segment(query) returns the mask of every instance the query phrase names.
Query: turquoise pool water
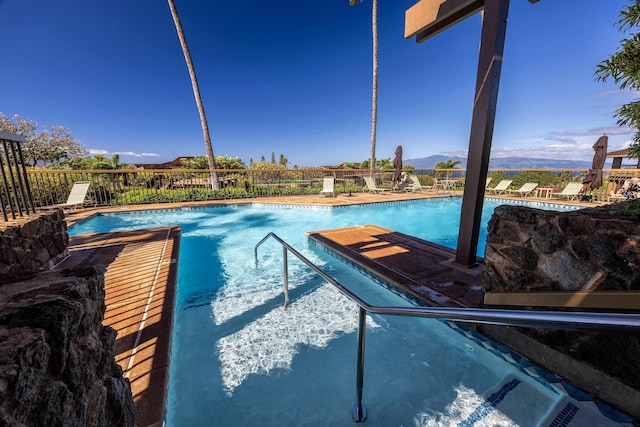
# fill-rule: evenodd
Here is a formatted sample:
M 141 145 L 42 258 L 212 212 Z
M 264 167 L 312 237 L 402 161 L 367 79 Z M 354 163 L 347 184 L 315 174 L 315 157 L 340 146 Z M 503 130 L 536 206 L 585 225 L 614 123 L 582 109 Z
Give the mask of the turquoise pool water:
M 71 229 L 71 234 L 78 234 L 175 225 L 182 227 L 166 426 L 332 426 L 353 425 L 350 408 L 355 398 L 357 307 L 293 257 L 289 259 L 290 307 L 282 308 L 282 249 L 272 241 L 261 248 L 257 267 L 253 257 L 253 246 L 271 230 L 315 263 L 371 303 L 379 305 L 412 305 L 408 300 L 309 244 L 304 232 L 337 227 L 373 223 L 449 246 L 456 245 L 460 206 L 459 198 L 340 208 L 274 206 L 260 205 L 155 211 L 100 216 Z M 470 425 L 539 426 L 560 420 L 558 426 L 588 420 L 590 425 L 619 425 L 571 398 L 562 387 L 551 384 L 533 367 L 483 338 L 439 320 L 368 316 L 364 393 L 368 426 L 415 426 Z M 483 220 L 483 231 L 490 215 L 500 201 L 487 200 Z M 482 255 L 485 237 L 484 230 L 478 252 Z

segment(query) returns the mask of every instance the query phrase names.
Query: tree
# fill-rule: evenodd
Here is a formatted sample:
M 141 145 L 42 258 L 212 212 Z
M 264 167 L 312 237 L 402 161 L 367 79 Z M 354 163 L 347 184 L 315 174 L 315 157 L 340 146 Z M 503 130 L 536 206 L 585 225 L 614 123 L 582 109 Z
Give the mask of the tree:
M 282 154 L 280 154 L 279 163 L 279 164 L 284 166 L 286 167 L 289 162 L 287 158 Z
M 378 76 L 378 35 L 377 18 L 378 0 L 372 0 L 372 28 L 373 50 L 372 95 L 372 117 L 371 140 L 371 151 L 370 172 L 373 176 L 374 169 L 374 165 L 376 165 L 376 158 L 375 154 L 376 148 L 377 120 Z M 349 0 L 351 6 L 363 0 Z
M 237 157 L 230 157 L 226 156 L 216 156 L 215 160 L 218 168 L 223 169 L 244 169 L 245 166 L 241 158 Z M 183 168 L 188 169 L 208 169 L 208 161 L 206 156 L 196 156 L 189 159 L 183 159 L 181 162 Z
M 216 167 L 214 155 L 206 116 L 200 92 L 195 70 L 179 16 L 173 0 L 168 0 L 169 5 L 174 22 L 178 35 L 189 73 L 191 81 L 195 99 L 199 114 L 203 133 L 208 162 L 211 175 L 212 189 L 219 189 L 217 175 L 215 171 Z
M 189 169 L 208 169 L 209 165 L 207 156 L 195 156 L 191 158 L 182 159 L 181 164 L 182 168 Z
M 616 23 L 620 32 L 627 33 L 629 37 L 623 39 L 615 53 L 598 65 L 595 75 L 597 81 L 606 82 L 610 77 L 622 89 L 630 89 L 636 92 L 640 89 L 640 35 L 638 31 L 640 27 L 640 1 L 637 0 L 620 12 L 620 20 Z M 615 112 L 614 117 L 618 118 L 617 123 L 621 126 L 627 125 L 635 129 L 634 142 L 628 149 L 629 156 L 640 159 L 640 100 L 637 99 L 622 106 Z
M 120 163 L 119 156 L 118 154 L 113 154 L 109 159 L 105 155 L 99 154 L 95 154 L 92 161 L 91 169 L 100 170 L 108 170 L 127 169 L 129 165 Z
M 0 131 L 11 133 L 23 136 L 25 140 L 21 147 L 25 163 L 32 165 L 52 166 L 59 165 L 76 157 L 86 155 L 87 151 L 81 143 L 72 135 L 70 131 L 62 126 L 53 126 L 48 130 L 37 131 L 38 127 L 37 123 L 31 120 L 16 115 L 12 118 L 6 116 L 0 112 Z
M 448 159 L 448 160 L 444 162 L 440 162 L 435 165 L 435 169 L 453 169 L 457 167 L 457 166 L 461 164 L 461 161 L 456 160 L 456 161 L 451 160 L 453 159 Z M 444 172 L 444 173 L 447 177 L 449 176 L 449 172 Z
M 376 165 L 379 169 L 383 169 L 387 170 L 394 169 L 394 165 L 392 160 L 390 159 L 392 158 L 388 158 L 384 159 L 381 159 L 377 160 Z
M 456 160 L 456 161 L 451 160 L 453 159 L 448 159 L 448 160 L 444 162 L 440 162 L 435 165 L 436 170 L 437 169 L 452 169 L 461 164 L 461 161 Z
M 275 156 L 274 152 L 272 152 L 271 161 L 272 164 L 276 164 Z

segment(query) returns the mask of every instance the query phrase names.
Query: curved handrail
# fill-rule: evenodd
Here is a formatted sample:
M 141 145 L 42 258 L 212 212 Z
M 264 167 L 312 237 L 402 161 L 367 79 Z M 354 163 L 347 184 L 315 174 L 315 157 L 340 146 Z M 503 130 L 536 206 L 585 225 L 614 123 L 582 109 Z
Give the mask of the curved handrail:
M 270 232 L 254 247 L 254 255 L 257 266 L 258 261 L 258 249 L 267 239 L 272 238 L 279 242 L 283 247 L 294 255 L 323 278 L 336 287 L 339 291 L 368 312 L 378 314 L 434 318 L 442 320 L 511 326 L 548 327 L 564 329 L 587 330 L 615 330 L 640 331 L 640 314 L 582 312 L 535 311 L 521 310 L 435 307 L 418 306 L 414 307 L 396 307 L 372 305 L 347 288 L 334 278 L 330 276 L 297 251 L 274 233 Z
M 359 306 L 357 371 L 356 378 L 356 401 L 353 405 L 352 418 L 357 422 L 364 421 L 367 416 L 366 408 L 362 403 L 364 372 L 364 347 L 366 324 L 366 312 L 380 314 L 432 318 L 457 322 L 467 322 L 508 326 L 545 327 L 582 330 L 613 330 L 640 331 L 640 314 L 597 313 L 589 312 L 564 312 L 463 308 L 429 307 L 395 307 L 371 305 L 332 277 L 327 274 L 274 233 L 270 232 L 255 246 L 254 251 L 256 267 L 258 263 L 258 249 L 267 239 L 272 238 L 279 242 L 283 248 L 285 308 L 288 303 L 288 281 L 287 250 L 293 254 L 309 267 Z

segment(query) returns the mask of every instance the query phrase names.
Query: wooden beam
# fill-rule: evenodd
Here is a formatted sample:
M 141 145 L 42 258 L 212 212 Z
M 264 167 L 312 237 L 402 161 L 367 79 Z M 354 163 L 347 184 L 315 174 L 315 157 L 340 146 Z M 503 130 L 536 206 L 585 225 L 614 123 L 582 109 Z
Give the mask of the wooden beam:
M 416 41 L 419 43 L 437 34 L 482 9 L 484 5 L 484 0 L 421 0 L 405 12 L 405 38 L 410 38 L 417 34 Z
M 479 56 L 468 153 L 465 185 L 461 209 L 461 216 L 455 262 L 458 266 L 473 267 L 476 263 L 476 256 L 488 169 L 496 110 L 509 6 L 509 0 L 485 0 L 485 7 Z
M 484 305 L 515 306 L 546 307 L 585 308 L 619 309 L 636 310 L 640 310 L 640 291 L 541 291 L 513 292 L 486 292 L 484 299 Z

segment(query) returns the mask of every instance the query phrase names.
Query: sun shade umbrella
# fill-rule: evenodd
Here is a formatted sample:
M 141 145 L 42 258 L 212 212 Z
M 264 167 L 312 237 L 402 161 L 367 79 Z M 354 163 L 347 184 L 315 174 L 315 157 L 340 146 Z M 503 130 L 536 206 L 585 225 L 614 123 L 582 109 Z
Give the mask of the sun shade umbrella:
M 399 183 L 401 180 L 402 168 L 402 147 L 400 144 L 396 149 L 395 153 L 394 162 L 394 172 L 392 180 L 394 184 Z
M 592 167 L 587 174 L 583 181 L 583 184 L 589 184 L 589 189 L 595 189 L 601 187 L 603 183 L 602 171 L 606 158 L 608 143 L 608 138 L 605 134 L 599 138 L 593 146 L 594 151 L 594 155 L 592 163 Z

